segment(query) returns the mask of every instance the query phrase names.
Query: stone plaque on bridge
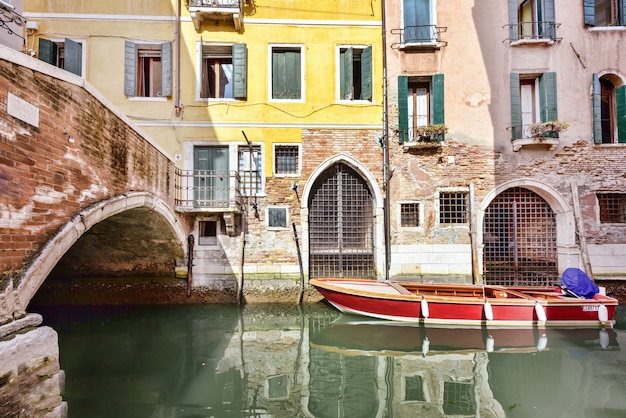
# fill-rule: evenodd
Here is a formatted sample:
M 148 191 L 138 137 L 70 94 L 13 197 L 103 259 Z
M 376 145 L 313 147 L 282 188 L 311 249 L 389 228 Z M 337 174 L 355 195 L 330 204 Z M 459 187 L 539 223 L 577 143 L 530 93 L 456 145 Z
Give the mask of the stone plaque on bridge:
M 35 106 L 9 92 L 7 103 L 7 113 L 12 116 L 35 127 L 39 127 L 39 109 Z

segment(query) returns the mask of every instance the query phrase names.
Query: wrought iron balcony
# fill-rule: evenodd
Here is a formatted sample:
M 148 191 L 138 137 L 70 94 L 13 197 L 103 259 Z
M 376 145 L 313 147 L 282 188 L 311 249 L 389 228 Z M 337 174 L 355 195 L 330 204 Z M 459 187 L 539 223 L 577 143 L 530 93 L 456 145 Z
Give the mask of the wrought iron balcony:
M 504 25 L 509 28 L 509 38 L 506 39 L 510 42 L 527 43 L 536 43 L 538 42 L 551 43 L 562 40 L 556 36 L 560 23 L 545 21 L 526 21 L 515 24 Z
M 242 204 L 240 185 L 240 177 L 237 171 L 193 170 L 183 170 L 177 169 L 175 176 L 175 207 L 178 212 L 231 213 L 240 213 Z
M 447 31 L 447 27 L 441 27 L 434 25 L 422 25 L 418 26 L 408 26 L 398 29 L 392 29 L 390 34 L 398 35 L 399 41 L 392 44 L 392 48 L 405 49 L 418 49 L 422 48 L 427 49 L 438 49 L 447 46 L 447 41 L 442 41 L 440 35 Z
M 243 0 L 187 0 L 187 4 L 194 26 L 197 31 L 201 30 L 202 22 L 209 21 L 219 22 L 220 21 L 232 21 L 237 31 L 241 31 L 243 15 Z

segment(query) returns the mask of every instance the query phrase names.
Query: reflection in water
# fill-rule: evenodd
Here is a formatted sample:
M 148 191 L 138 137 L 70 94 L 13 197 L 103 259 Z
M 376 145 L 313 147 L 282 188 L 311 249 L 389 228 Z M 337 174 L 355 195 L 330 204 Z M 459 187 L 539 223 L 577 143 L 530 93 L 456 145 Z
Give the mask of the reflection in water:
M 65 400 L 69 403 L 69 417 L 294 417 L 345 418 L 426 416 L 503 417 L 587 417 L 624 416 L 626 412 L 626 356 L 618 344 L 626 344 L 626 332 L 612 329 L 455 329 L 372 321 L 356 322 L 323 304 L 308 306 L 192 306 L 44 308 L 44 320 L 59 332 L 61 366 L 66 372 Z

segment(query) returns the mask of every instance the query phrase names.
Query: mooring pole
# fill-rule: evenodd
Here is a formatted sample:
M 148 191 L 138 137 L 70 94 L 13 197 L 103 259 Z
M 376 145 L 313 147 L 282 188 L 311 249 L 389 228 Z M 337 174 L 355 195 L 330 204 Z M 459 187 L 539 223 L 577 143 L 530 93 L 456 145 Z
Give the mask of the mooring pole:
M 303 300 L 304 286 L 304 278 L 303 267 L 298 237 L 297 235 L 296 224 L 292 221 L 292 227 L 293 229 L 296 246 L 299 265 L 300 275 L 300 289 L 299 293 L 298 304 L 301 304 Z
M 187 274 L 187 289 L 186 289 L 188 298 L 191 294 L 192 281 L 193 259 L 194 243 L 195 239 L 193 234 L 189 234 L 188 239 L 188 246 L 187 269 L 188 267 Z

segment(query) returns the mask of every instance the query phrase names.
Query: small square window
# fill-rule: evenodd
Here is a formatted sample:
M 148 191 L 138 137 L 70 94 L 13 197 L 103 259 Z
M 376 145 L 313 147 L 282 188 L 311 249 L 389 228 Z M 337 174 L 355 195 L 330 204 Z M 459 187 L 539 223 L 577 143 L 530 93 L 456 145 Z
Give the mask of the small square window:
M 439 199 L 440 221 L 441 224 L 463 224 L 468 222 L 468 192 L 441 192 Z
M 287 208 L 281 207 L 269 207 L 267 210 L 267 223 L 269 228 L 287 228 L 288 221 Z
M 420 227 L 420 203 L 402 203 L 400 207 L 400 214 L 401 222 L 400 227 Z
M 405 380 L 404 401 L 418 401 L 422 402 L 426 401 L 424 393 L 424 389 L 423 380 L 422 376 L 418 375 L 411 376 L 406 376 Z
M 217 245 L 217 229 L 218 225 L 217 221 L 199 221 L 199 245 Z
M 600 223 L 626 223 L 626 194 L 614 193 L 601 193 L 597 195 L 600 213 Z
M 267 398 L 273 400 L 280 399 L 284 399 L 288 398 L 289 394 L 289 378 L 285 375 L 279 375 L 268 377 L 266 385 L 266 394 Z
M 299 146 L 295 145 L 276 145 L 275 148 L 274 155 L 275 173 L 286 175 L 299 173 Z
M 443 405 L 443 410 L 446 415 L 474 416 L 476 409 L 476 403 L 474 389 L 474 385 L 462 382 L 444 382 Z

